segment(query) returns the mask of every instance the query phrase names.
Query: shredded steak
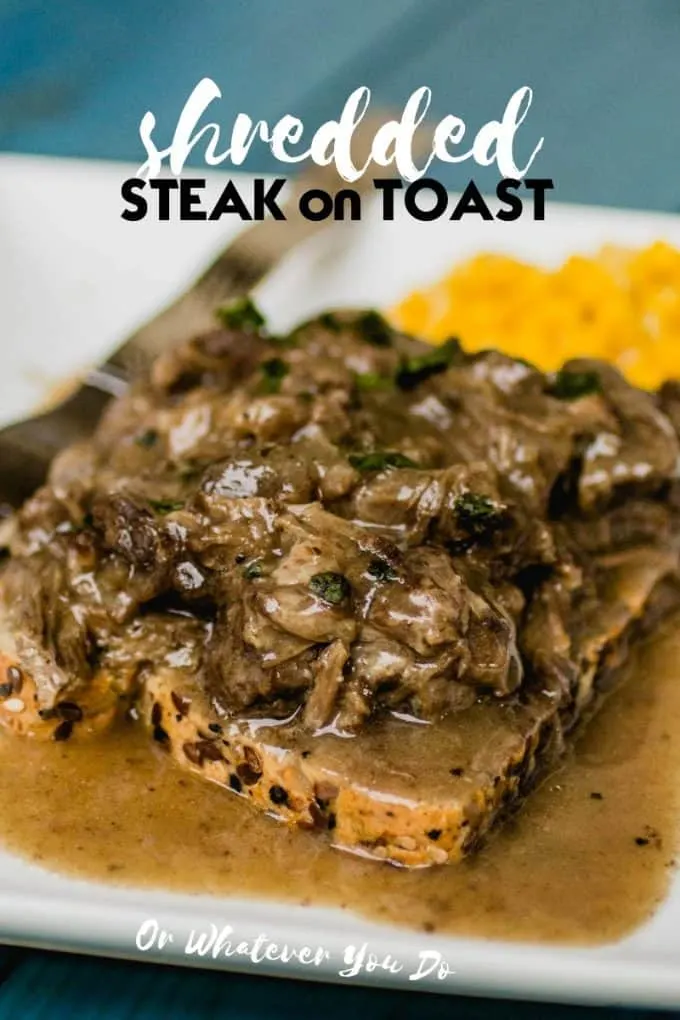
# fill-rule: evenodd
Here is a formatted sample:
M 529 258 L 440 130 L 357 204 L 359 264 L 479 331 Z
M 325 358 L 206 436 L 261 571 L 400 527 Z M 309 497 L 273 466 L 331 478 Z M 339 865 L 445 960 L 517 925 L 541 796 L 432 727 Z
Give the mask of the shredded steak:
M 656 394 L 634 389 L 611 365 L 579 358 L 551 376 L 493 350 L 467 355 L 454 339 L 435 349 L 393 331 L 375 312 L 329 312 L 282 337 L 270 336 L 258 316 L 248 315 L 159 358 L 149 375 L 111 406 L 90 442 L 59 455 L 46 483 L 15 517 L 2 584 L 6 630 L 0 692 L 0 721 L 18 732 L 61 740 L 92 734 L 128 710 L 146 720 L 156 740 L 188 768 L 198 770 L 288 821 L 331 831 L 338 845 L 411 866 L 459 859 L 556 758 L 570 733 L 624 661 L 629 641 L 649 622 L 678 603 L 678 397 L 673 383 Z M 423 789 L 414 775 L 410 803 L 390 787 L 389 755 L 370 789 L 337 750 L 348 742 L 379 758 L 395 728 L 427 749 L 426 730 L 465 759 L 448 792 Z

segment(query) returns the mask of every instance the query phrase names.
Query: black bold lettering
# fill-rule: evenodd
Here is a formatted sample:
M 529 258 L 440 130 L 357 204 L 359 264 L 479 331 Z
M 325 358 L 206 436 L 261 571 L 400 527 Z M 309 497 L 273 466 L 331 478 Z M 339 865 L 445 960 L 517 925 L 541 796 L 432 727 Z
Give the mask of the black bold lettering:
M 499 200 L 505 205 L 509 206 L 508 210 L 501 208 L 498 212 L 496 216 L 498 220 L 510 222 L 516 220 L 521 216 L 523 206 L 521 198 L 514 192 L 520 187 L 522 182 L 518 179 L 508 178 L 504 178 L 498 184 L 496 188 L 496 193 Z
M 394 196 L 396 191 L 403 189 L 403 182 L 399 179 L 377 179 L 372 182 L 376 190 L 382 193 L 382 217 L 384 221 L 394 221 Z
M 193 210 L 193 206 L 201 204 L 201 196 L 195 192 L 199 190 L 205 189 L 205 179 L 184 179 L 180 181 L 180 220 L 205 220 L 207 217 L 206 211 L 202 209 Z
M 407 212 L 416 219 L 422 221 L 431 221 L 437 219 L 445 212 L 448 205 L 448 194 L 443 184 L 435 179 L 425 178 L 409 185 L 404 193 L 404 202 Z M 435 203 L 432 209 L 421 209 L 415 199 L 426 189 L 434 193 Z
M 210 221 L 219 219 L 224 215 L 229 215 L 233 214 L 237 215 L 240 219 L 250 221 L 252 217 L 237 188 L 234 182 L 230 179 L 225 186 L 219 198 L 208 217 Z
M 174 178 L 162 178 L 148 182 L 150 189 L 155 190 L 158 194 L 158 219 L 161 221 L 166 221 L 170 219 L 170 192 L 178 189 L 178 181 Z
M 334 220 L 339 221 L 345 220 L 345 207 L 347 204 L 349 211 L 349 219 L 353 221 L 357 221 L 361 219 L 361 199 L 359 193 L 351 189 L 342 189 L 334 195 Z
M 462 216 L 469 212 L 480 214 L 484 220 L 493 220 L 493 215 L 487 205 L 475 183 L 471 180 L 466 187 L 455 207 L 450 219 L 453 220 L 460 220 Z
M 313 221 L 320 221 L 329 218 L 333 213 L 334 204 L 332 195 L 322 189 L 315 188 L 307 190 L 301 195 L 298 203 L 300 211 L 304 218 Z M 312 209 L 312 202 L 321 202 L 320 208 Z
M 127 221 L 139 221 L 145 217 L 148 209 L 146 199 L 139 192 L 143 190 L 146 182 L 139 178 L 131 178 L 124 181 L 121 188 L 121 196 L 124 201 L 133 207 L 132 209 L 124 209 L 120 216 Z
M 533 216 L 534 220 L 545 220 L 545 194 L 546 190 L 554 190 L 554 183 L 552 179 L 526 179 L 524 183 L 526 187 L 534 192 Z
M 285 214 L 278 205 L 276 199 L 286 182 L 285 178 L 277 178 L 266 188 L 264 179 L 258 178 L 254 180 L 254 219 L 263 221 L 268 211 L 275 220 L 286 220 Z

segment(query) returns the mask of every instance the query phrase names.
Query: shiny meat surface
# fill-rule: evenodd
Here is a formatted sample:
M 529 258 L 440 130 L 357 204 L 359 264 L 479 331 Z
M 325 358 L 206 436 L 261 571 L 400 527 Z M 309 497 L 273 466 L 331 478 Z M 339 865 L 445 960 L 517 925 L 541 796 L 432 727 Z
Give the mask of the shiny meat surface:
M 288 718 L 295 713 L 309 730 L 356 730 L 384 711 L 397 711 L 430 720 L 488 699 L 512 702 L 537 683 L 568 703 L 575 698 L 582 663 L 571 652 L 575 637 L 607 598 L 598 582 L 601 557 L 632 546 L 659 547 L 677 534 L 678 397 L 671 386 L 658 395 L 636 390 L 607 364 L 581 359 L 551 377 L 493 350 L 468 356 L 454 340 L 436 349 L 396 333 L 374 312 L 328 312 L 285 337 L 271 337 L 252 308 L 225 314 L 222 327 L 159 359 L 148 376 L 110 407 L 91 442 L 60 454 L 45 485 L 18 514 L 5 576 L 5 597 L 20 660 L 35 679 L 43 709 L 88 681 L 100 665 L 139 672 L 167 657 L 200 675 L 220 713 Z

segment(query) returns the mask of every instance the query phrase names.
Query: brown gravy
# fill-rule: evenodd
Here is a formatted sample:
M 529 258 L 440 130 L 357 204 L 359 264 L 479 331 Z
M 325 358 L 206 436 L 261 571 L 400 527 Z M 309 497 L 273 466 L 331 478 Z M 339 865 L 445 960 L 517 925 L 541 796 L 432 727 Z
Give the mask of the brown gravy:
M 649 917 L 667 892 L 676 847 L 680 761 L 680 630 L 677 619 L 637 653 L 630 677 L 612 696 L 581 739 L 568 763 L 533 795 L 524 809 L 473 859 L 462 865 L 411 872 L 354 858 L 329 848 L 317 835 L 285 829 L 228 792 L 183 773 L 131 724 L 91 744 L 40 744 L 3 736 L 0 740 L 0 838 L 7 848 L 43 866 L 76 876 L 116 883 L 215 894 L 242 894 L 306 903 L 336 905 L 382 921 L 422 930 L 505 938 L 586 944 L 617 939 Z

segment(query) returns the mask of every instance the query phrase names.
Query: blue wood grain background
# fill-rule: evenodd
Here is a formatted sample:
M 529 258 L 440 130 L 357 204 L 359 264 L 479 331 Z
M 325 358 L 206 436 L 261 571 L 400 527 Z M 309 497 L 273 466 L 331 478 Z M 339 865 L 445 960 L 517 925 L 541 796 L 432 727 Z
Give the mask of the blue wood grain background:
M 376 103 L 400 107 L 413 89 L 425 83 L 432 87 L 434 116 L 457 111 L 472 127 L 500 114 L 510 94 L 523 82 L 534 87 L 535 102 L 519 137 L 528 147 L 534 137 L 545 135 L 545 146 L 534 168 L 555 179 L 561 199 L 667 210 L 680 210 L 680 117 L 676 114 L 680 87 L 680 2 L 667 0 L 286 0 L 0 0 L 0 149 L 139 161 L 142 153 L 137 134 L 139 119 L 147 107 L 157 112 L 160 129 L 169 133 L 191 88 L 204 74 L 214 77 L 224 91 L 220 119 L 227 127 L 238 110 L 272 119 L 290 111 L 302 116 L 310 128 L 338 112 L 348 93 L 360 83 L 372 87 Z M 442 168 L 440 177 L 453 187 L 470 176 L 470 167 Z M 252 170 L 275 169 L 266 152 L 250 162 Z
M 267 119 L 294 112 L 311 128 L 337 113 L 349 92 L 362 83 L 372 87 L 375 103 L 400 108 L 412 90 L 425 83 L 434 89 L 433 115 L 456 112 L 474 128 L 501 112 L 511 92 L 524 82 L 534 87 L 534 105 L 519 137 L 528 146 L 542 134 L 546 142 L 534 170 L 555 179 L 560 199 L 680 212 L 680 0 L 247 0 L 0 0 L 0 150 L 142 162 L 137 126 L 146 108 L 156 112 L 161 132 L 169 133 L 188 94 L 199 78 L 210 74 L 223 88 L 220 121 L 228 126 L 238 110 Z M 0 949 L 0 1018 L 88 1018 L 221 1016 L 257 1020 L 286 1016 L 403 1018 L 535 1020 L 618 1015 L 639 1020 L 649 1011 L 599 1011 L 340 988 Z M 469 178 L 466 166 L 438 170 L 438 176 L 453 188 Z M 248 163 L 253 171 L 275 169 L 262 151 Z

